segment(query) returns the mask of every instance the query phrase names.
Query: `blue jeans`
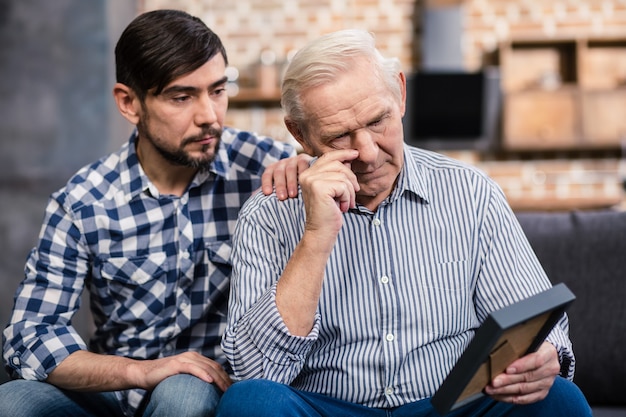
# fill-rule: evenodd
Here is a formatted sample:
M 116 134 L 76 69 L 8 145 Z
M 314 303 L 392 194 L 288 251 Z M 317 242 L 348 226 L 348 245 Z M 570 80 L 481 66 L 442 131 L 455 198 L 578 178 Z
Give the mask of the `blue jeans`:
M 287 417 L 313 417 L 348 416 L 371 417 L 439 417 L 438 413 L 432 408 L 429 398 L 392 409 L 378 409 L 370 408 L 314 393 L 300 391 L 288 386 L 265 380 L 248 380 L 236 383 L 227 390 L 218 406 L 217 417 L 272 417 L 276 416 Z M 545 400 L 530 405 L 520 406 L 495 401 L 486 396 L 448 414 L 449 417 L 483 416 L 488 417 L 523 417 L 527 416 L 540 417 L 563 417 L 592 416 L 591 410 L 581 391 L 572 382 L 558 377 Z
M 20 380 L 13 380 L 0 385 L 0 417 L 123 417 L 124 414 L 114 392 L 80 392 L 63 390 L 44 382 Z M 179 374 L 166 379 L 157 386 L 146 401 L 142 416 L 147 417 L 178 417 L 213 416 L 222 392 L 216 387 L 188 374 Z

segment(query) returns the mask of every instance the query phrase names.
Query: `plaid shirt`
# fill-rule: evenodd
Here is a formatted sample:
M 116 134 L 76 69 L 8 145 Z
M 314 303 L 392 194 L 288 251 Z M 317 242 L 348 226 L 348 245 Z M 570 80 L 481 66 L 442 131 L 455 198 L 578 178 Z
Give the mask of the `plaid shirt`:
M 3 353 L 7 369 L 13 376 L 33 380 L 44 380 L 53 369 L 71 353 L 87 347 L 71 323 L 74 313 L 80 308 L 82 288 L 87 288 L 96 329 L 88 349 L 99 353 L 145 359 L 161 358 L 187 351 L 197 351 L 227 367 L 220 343 L 225 324 L 229 286 L 231 238 L 239 211 L 244 202 L 260 185 L 260 175 L 267 165 L 295 154 L 292 146 L 226 127 L 215 161 L 209 172 L 198 173 L 182 196 L 161 195 L 142 170 L 135 151 L 136 134 L 118 151 L 81 170 L 59 191 L 53 194 L 49 200 L 38 246 L 31 251 L 25 269 L 25 278 L 16 292 L 15 305 L 10 322 L 3 334 Z M 128 415 L 132 415 L 146 393 L 142 390 L 118 391 L 118 396 Z

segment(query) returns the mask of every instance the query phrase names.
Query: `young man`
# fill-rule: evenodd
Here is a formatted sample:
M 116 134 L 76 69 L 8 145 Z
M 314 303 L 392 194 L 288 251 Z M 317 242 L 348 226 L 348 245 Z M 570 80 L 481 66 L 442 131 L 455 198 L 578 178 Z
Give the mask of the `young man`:
M 283 202 L 273 196 L 256 195 L 242 208 L 233 240 L 233 269 L 228 324 L 222 345 L 238 381 L 224 394 L 217 416 L 435 416 L 430 400 L 489 312 L 551 287 L 549 282 L 498 186 L 481 172 L 443 156 L 404 145 L 401 119 L 405 110 L 405 79 L 397 61 L 381 57 L 370 34 L 362 31 L 342 31 L 322 37 L 301 49 L 290 63 L 283 82 L 282 99 L 287 127 L 306 152 L 319 157 L 300 177 L 301 195 Z M 565 315 L 538 351 L 515 361 L 486 388 L 487 396 L 453 413 L 457 416 L 590 416 L 590 408 L 573 382 L 574 359 Z
M 295 153 L 289 145 L 223 126 L 228 99 L 225 91 L 227 56 L 219 37 L 197 18 L 180 11 L 160 10 L 138 16 L 121 35 L 115 51 L 117 79 L 113 92 L 120 113 L 137 128 L 128 142 L 118 151 L 82 169 L 49 200 L 39 242 L 28 258 L 25 278 L 17 291 L 11 320 L 3 334 L 3 352 L 7 370 L 17 379 L 0 386 L 0 416 L 164 416 L 211 415 L 221 394 L 231 383 L 219 344 L 225 323 L 229 287 L 231 235 L 242 204 L 260 184 L 266 166 Z M 88 291 L 96 330 L 88 348 L 71 324 L 84 290 Z M 281 175 L 294 169 L 280 165 L 275 171 Z M 289 180 L 279 179 L 284 189 Z

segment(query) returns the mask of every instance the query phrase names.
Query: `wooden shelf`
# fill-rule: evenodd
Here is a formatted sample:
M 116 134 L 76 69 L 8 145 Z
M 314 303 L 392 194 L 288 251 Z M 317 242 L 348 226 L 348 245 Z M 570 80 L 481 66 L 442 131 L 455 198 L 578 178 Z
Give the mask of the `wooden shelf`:
M 235 96 L 229 96 L 229 103 L 237 107 L 258 106 L 265 106 L 269 107 L 280 106 L 280 90 L 277 88 L 273 90 L 254 88 L 240 88 Z
M 514 39 L 500 45 L 500 55 L 503 99 L 503 146 L 508 151 L 590 149 L 619 149 L 626 136 L 626 83 L 626 38 L 573 38 L 569 39 Z

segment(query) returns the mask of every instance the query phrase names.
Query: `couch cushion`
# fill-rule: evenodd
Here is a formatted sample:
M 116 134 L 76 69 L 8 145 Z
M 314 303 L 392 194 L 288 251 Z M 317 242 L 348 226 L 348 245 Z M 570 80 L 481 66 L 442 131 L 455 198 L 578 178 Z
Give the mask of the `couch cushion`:
M 568 310 L 570 321 L 570 333 L 576 358 L 576 368 L 575 381 L 582 390 L 591 404 L 626 405 L 624 390 L 626 383 L 626 362 L 624 358 L 626 337 L 626 212 L 606 211 L 573 212 L 517 213 L 518 219 L 546 272 L 553 283 L 565 282 L 578 298 Z

